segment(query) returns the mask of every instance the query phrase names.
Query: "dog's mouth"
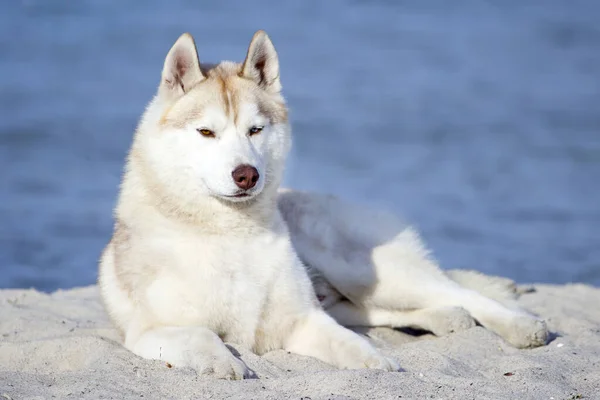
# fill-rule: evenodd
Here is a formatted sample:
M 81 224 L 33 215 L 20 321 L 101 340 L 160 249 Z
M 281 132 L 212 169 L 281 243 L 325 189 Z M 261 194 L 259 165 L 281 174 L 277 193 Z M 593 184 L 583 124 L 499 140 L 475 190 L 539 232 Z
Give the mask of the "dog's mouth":
M 230 200 L 241 200 L 251 198 L 256 193 L 251 193 L 247 191 L 240 191 L 232 195 L 221 195 L 221 196 Z

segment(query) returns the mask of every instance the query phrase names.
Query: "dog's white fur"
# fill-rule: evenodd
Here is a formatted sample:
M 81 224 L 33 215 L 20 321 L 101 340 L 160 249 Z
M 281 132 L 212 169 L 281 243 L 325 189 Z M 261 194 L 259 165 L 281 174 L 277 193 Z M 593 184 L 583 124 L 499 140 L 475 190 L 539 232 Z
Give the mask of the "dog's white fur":
M 519 348 L 543 345 L 548 334 L 544 323 L 517 307 L 511 297 L 509 282 L 467 272 L 443 273 L 429 256 L 416 234 L 390 216 L 346 204 L 332 197 L 278 189 L 291 142 L 287 111 L 281 92 L 277 54 L 268 36 L 260 30 L 252 39 L 244 64 L 225 62 L 215 66 L 200 66 L 193 38 L 187 34 L 180 37 L 166 57 L 158 92 L 142 117 L 131 148 L 116 210 L 114 235 L 101 257 L 99 282 L 104 303 L 113 322 L 123 334 L 125 347 L 144 358 L 164 360 L 176 366 L 192 367 L 200 373 L 235 379 L 251 376 L 251 372 L 223 343 L 234 342 L 259 354 L 278 348 L 317 358 L 341 368 L 373 368 L 397 371 L 397 363 L 381 355 L 361 336 L 340 325 L 356 325 L 424 328 L 440 335 L 469 328 L 477 321 Z M 254 187 L 241 191 L 232 178 L 232 171 L 239 165 L 254 165 L 260 176 Z M 248 134 L 251 127 L 263 128 L 258 134 Z

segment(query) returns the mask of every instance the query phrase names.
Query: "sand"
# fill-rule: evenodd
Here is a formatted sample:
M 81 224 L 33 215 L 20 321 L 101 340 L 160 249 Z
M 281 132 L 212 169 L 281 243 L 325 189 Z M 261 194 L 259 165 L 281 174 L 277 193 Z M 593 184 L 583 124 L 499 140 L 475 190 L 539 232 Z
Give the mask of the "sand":
M 534 285 L 535 292 L 522 295 L 520 303 L 545 318 L 552 332 L 548 346 L 530 350 L 515 350 L 490 332 L 480 327 L 442 338 L 427 335 L 415 336 L 404 332 L 380 328 L 363 331 L 377 346 L 400 362 L 405 371 L 394 373 L 370 370 L 339 370 L 313 359 L 277 351 L 259 357 L 233 344 L 231 345 L 261 378 L 243 381 L 224 381 L 198 376 L 190 369 L 169 368 L 164 362 L 140 359 L 122 347 L 101 306 L 97 287 L 93 286 L 46 294 L 31 290 L 0 290 L 0 399 L 140 399 L 447 399 L 600 399 L 600 289 L 578 284 L 564 286 Z

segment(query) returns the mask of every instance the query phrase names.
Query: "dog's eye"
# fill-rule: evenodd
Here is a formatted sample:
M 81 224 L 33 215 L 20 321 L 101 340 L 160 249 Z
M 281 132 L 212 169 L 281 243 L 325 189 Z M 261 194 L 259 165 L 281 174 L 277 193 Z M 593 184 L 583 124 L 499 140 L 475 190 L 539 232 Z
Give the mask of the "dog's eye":
M 208 129 L 203 128 L 201 129 L 197 129 L 197 130 L 202 136 L 207 137 L 214 138 L 215 136 L 214 132 Z
M 251 136 L 260 133 L 262 131 L 264 127 L 262 126 L 254 126 L 249 129 L 249 135 Z

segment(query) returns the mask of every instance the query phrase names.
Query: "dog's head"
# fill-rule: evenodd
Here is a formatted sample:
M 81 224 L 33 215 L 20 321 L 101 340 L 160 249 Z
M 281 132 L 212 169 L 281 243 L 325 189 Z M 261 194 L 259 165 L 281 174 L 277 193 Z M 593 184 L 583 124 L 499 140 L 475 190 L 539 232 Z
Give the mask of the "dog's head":
M 278 57 L 272 42 L 264 31 L 258 31 L 252 39 L 244 62 L 240 64 L 226 61 L 210 66 L 200 65 L 194 41 L 191 35 L 185 34 L 178 39 L 166 56 L 159 91 L 143 117 L 136 139 L 134 156 L 140 158 L 151 175 L 154 184 L 168 195 L 186 203 L 193 203 L 201 196 L 209 196 L 230 202 L 247 202 L 259 196 L 265 187 L 278 186 L 291 142 L 286 106 L 281 93 Z

